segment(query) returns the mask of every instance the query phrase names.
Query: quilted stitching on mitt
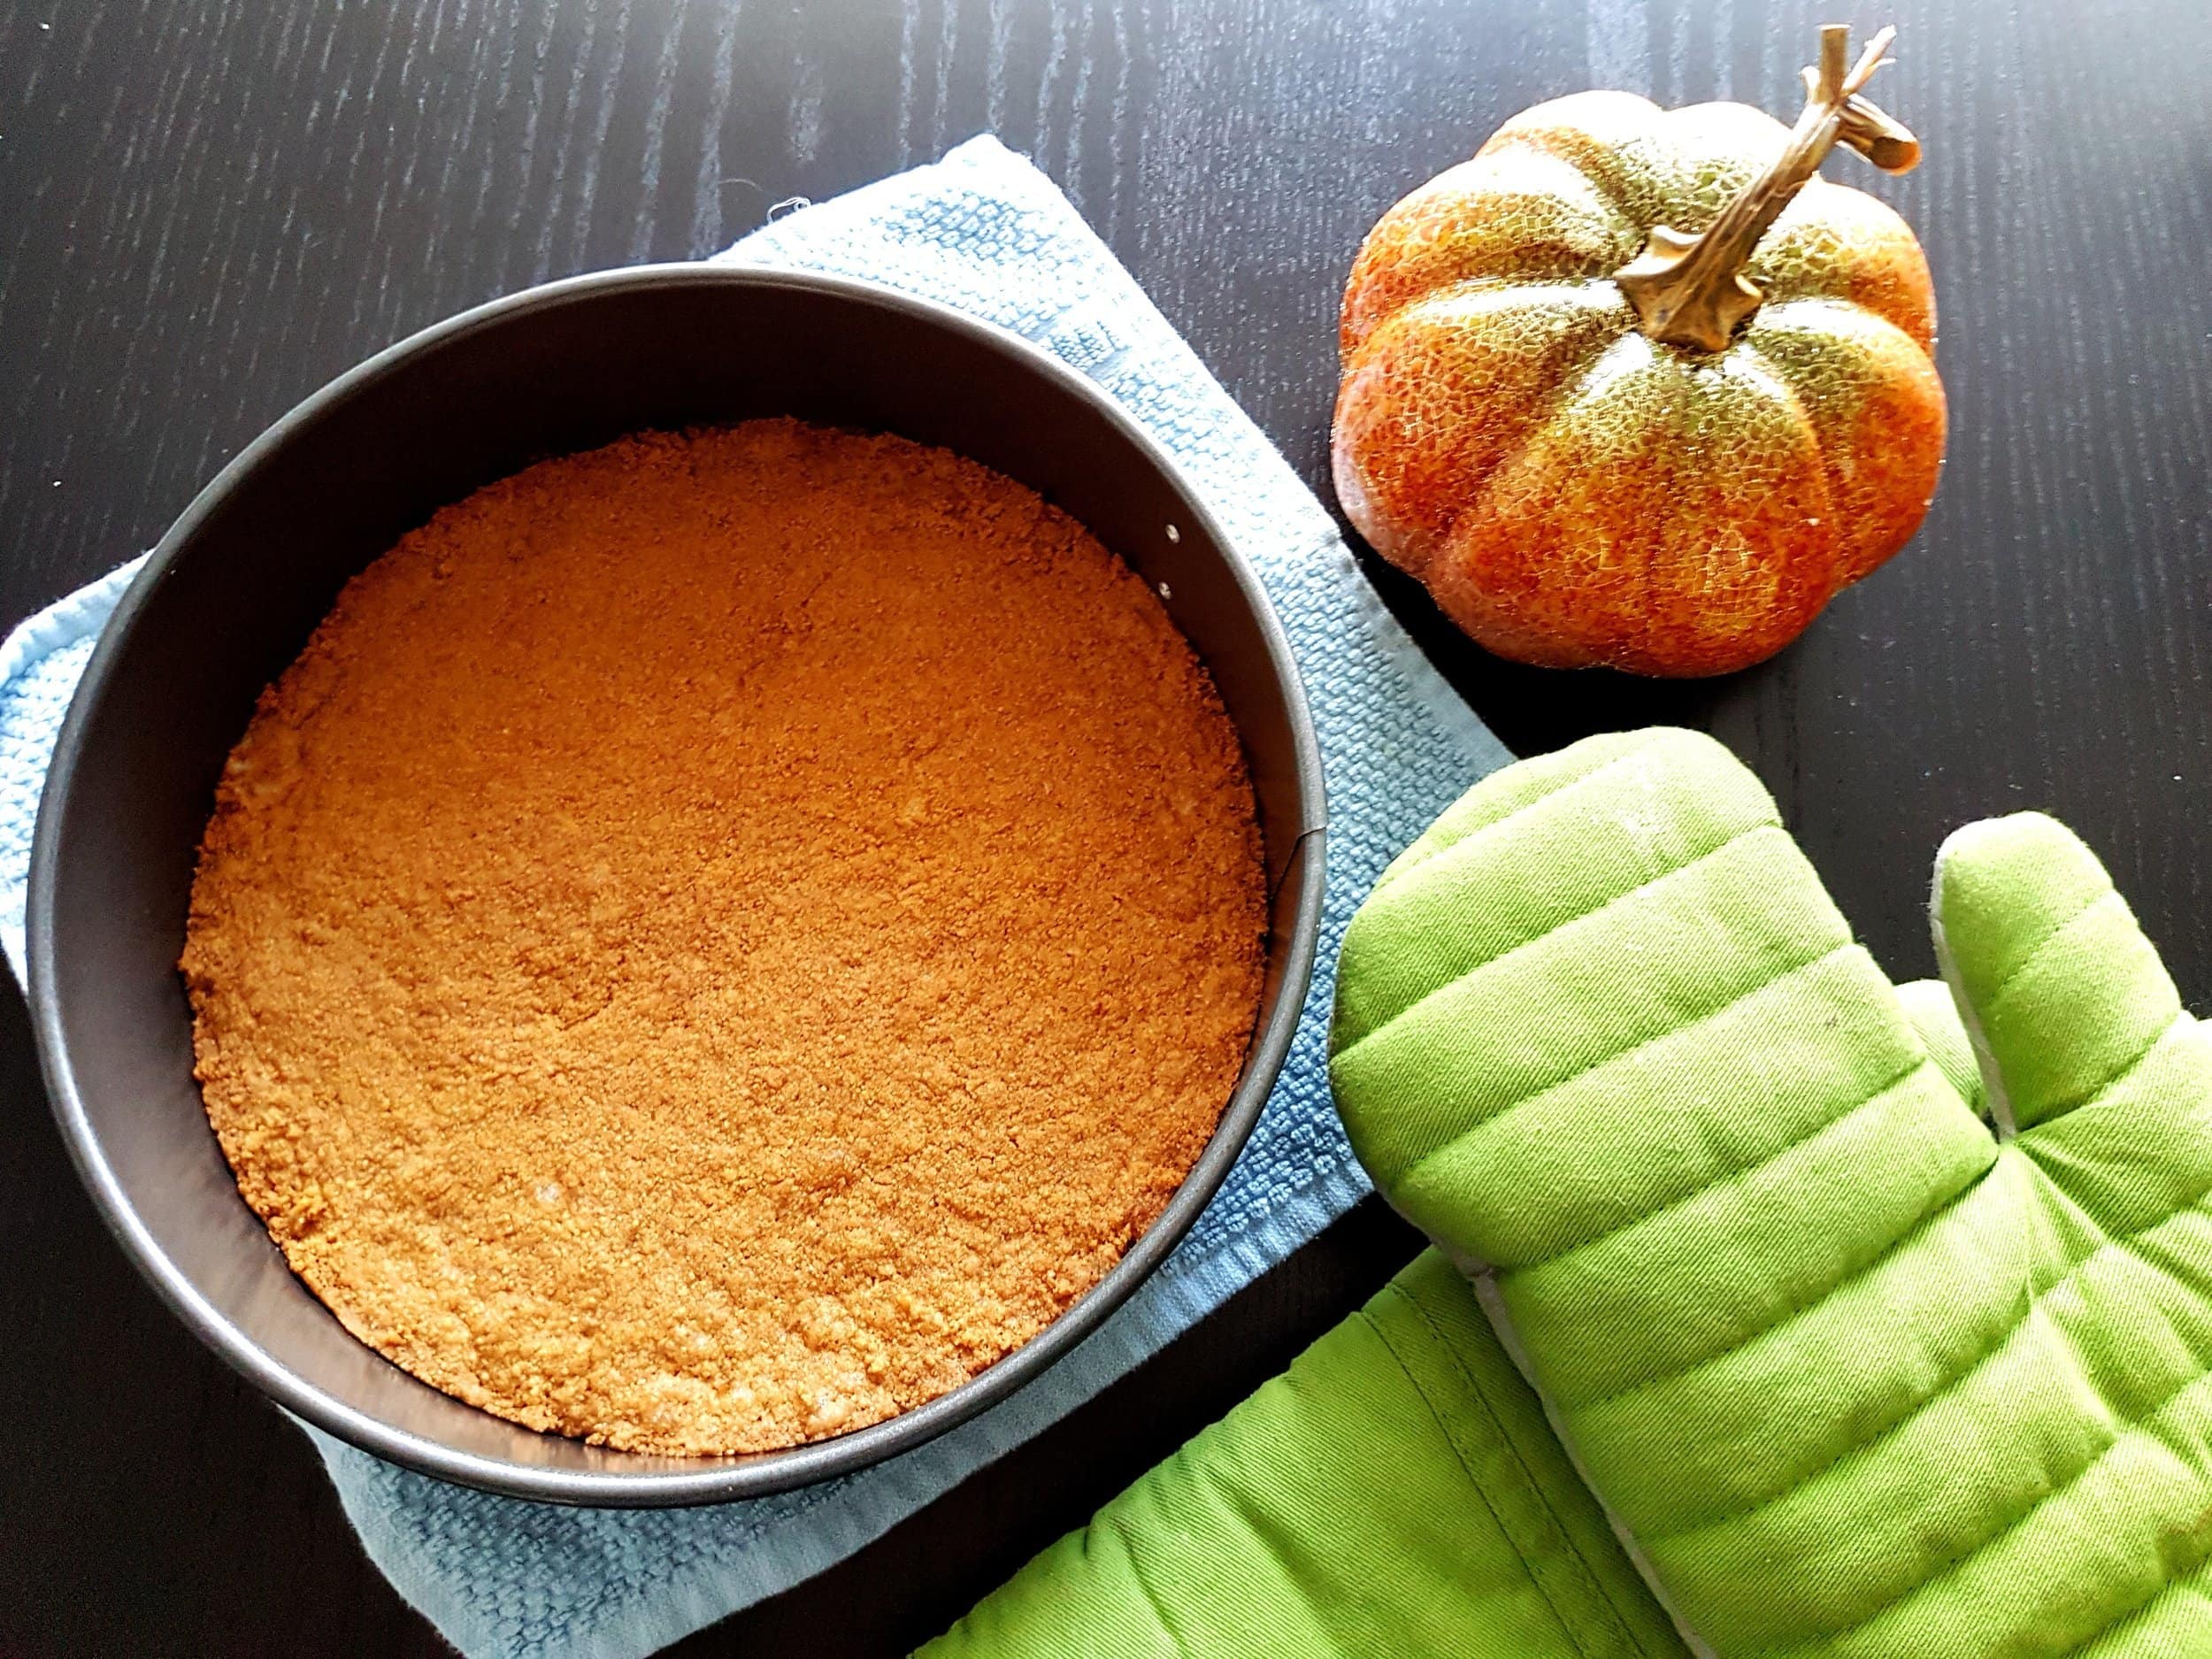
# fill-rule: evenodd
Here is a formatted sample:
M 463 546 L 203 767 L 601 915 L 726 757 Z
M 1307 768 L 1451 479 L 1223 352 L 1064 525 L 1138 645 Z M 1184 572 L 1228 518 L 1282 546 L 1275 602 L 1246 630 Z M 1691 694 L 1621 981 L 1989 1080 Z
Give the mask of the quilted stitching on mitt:
M 1594 740 L 1481 782 L 1393 865 L 1347 933 L 1332 1072 L 1356 1148 L 1391 1200 L 1486 1280 L 1486 1302 L 1582 1470 L 1688 1633 L 1724 1659 L 2169 1655 L 2212 1652 L 2212 1040 L 2191 1016 L 2101 864 L 2063 826 L 2033 813 L 1969 826 L 1942 849 L 1931 907 L 1947 987 L 1893 988 L 1853 938 L 1755 780 L 1709 739 L 1656 731 Z

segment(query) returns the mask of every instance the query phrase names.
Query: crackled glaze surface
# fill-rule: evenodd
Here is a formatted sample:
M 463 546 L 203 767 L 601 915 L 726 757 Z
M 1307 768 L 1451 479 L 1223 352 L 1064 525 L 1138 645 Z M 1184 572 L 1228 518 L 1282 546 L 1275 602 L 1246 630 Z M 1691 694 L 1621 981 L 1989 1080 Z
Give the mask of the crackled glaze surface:
M 1946 432 L 1944 396 L 1932 359 L 1935 310 L 1927 265 L 1911 230 L 1892 209 L 1864 193 L 1814 178 L 1778 220 L 1746 270 L 1767 298 L 1727 352 L 1706 355 L 1647 340 L 1610 274 L 1639 254 L 1654 226 L 1699 232 L 1782 150 L 1787 129 L 1748 105 L 1717 102 L 1666 111 L 1629 93 L 1589 92 L 1541 104 L 1507 122 L 1471 160 L 1439 175 L 1385 213 L 1361 249 L 1344 296 L 1340 338 L 1344 371 L 1333 427 L 1335 484 L 1347 513 L 1380 553 L 1423 580 L 1451 617 L 1489 649 L 1523 662 L 1685 676 L 1724 672 L 1764 659 L 1798 635 L 1834 594 L 1892 557 L 1917 527 L 1933 492 Z

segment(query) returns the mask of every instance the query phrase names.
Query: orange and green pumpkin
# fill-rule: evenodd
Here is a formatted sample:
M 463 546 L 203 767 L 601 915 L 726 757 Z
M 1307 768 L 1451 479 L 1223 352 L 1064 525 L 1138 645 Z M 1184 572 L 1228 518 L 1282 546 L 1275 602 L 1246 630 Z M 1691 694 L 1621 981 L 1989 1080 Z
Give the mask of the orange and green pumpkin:
M 1819 158 L 1839 139 L 1893 171 L 1917 159 L 1912 137 L 1856 95 L 1886 44 L 1886 33 L 1847 72 L 1839 29 L 1826 33 L 1807 110 L 1794 130 L 1741 104 L 1709 104 L 1666 111 L 1624 92 L 1589 92 L 1541 104 L 1507 122 L 1479 151 L 1394 205 L 1368 235 L 1350 275 L 1340 319 L 1343 373 L 1333 428 L 1334 477 L 1343 509 L 1379 552 L 1423 581 L 1446 612 L 1490 650 L 1523 662 L 1684 676 L 1725 672 L 1763 659 L 1795 638 L 1835 594 L 1892 557 L 1919 526 L 1934 489 L 1945 438 L 1945 397 L 1932 359 L 1935 304 L 1924 252 L 1901 217 L 1872 196 L 1817 178 Z

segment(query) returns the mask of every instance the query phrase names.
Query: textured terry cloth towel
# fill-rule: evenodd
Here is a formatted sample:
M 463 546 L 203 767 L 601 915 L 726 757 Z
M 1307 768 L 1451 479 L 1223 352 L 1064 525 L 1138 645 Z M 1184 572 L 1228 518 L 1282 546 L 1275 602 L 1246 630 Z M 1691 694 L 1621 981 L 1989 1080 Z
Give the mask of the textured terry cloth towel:
M 1213 1202 L 1164 1268 L 1082 1346 L 1008 1402 L 921 1448 L 854 1476 L 780 1496 L 702 1509 L 654 1512 L 580 1511 L 488 1496 L 400 1470 L 319 1433 L 314 1437 L 366 1549 L 398 1588 L 466 1655 L 640 1655 L 828 1567 L 1096 1393 L 1289 1253 L 1368 1189 L 1336 1118 L 1326 1079 L 1325 1049 L 1337 947 L 1348 918 L 1384 865 L 1470 784 L 1509 757 L 1402 634 L 1356 569 L 1331 518 L 1050 181 L 991 137 L 979 137 L 928 165 L 777 220 L 720 257 L 733 262 L 837 273 L 902 288 L 1021 334 L 1098 381 L 1176 456 L 1236 544 L 1256 567 L 1287 629 L 1314 708 L 1329 792 L 1328 892 L 1316 979 L 1287 1065 L 1250 1143 Z M 97 632 L 134 567 L 127 566 L 24 624 L 0 649 L 0 936 L 20 975 L 24 876 L 35 802 L 56 727 Z

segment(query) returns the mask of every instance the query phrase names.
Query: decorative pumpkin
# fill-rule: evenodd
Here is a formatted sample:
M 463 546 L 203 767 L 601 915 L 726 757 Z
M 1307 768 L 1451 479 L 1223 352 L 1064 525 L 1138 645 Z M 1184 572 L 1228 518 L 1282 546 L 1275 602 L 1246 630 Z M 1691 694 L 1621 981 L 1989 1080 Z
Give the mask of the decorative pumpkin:
M 1829 27 L 1794 130 L 1744 104 L 1716 103 L 1665 111 L 1628 93 L 1594 91 L 1543 104 L 1507 122 L 1471 161 L 1445 173 L 1392 207 L 1367 237 L 1350 274 L 1340 321 L 1343 375 L 1333 427 L 1334 477 L 1344 511 L 1381 555 L 1423 581 L 1446 612 L 1488 649 L 1522 662 L 1686 677 L 1724 672 L 1763 660 L 1794 638 L 1837 592 L 1891 557 L 1920 525 L 1936 484 L 1945 434 L 1945 397 L 1932 360 L 1935 305 L 1924 255 L 1902 218 L 1873 197 L 1817 178 L 1819 162 L 1839 140 L 1888 172 L 1909 169 L 1919 154 L 1913 136 L 1858 95 L 1892 38 L 1886 29 L 1848 65 L 1846 29 Z

